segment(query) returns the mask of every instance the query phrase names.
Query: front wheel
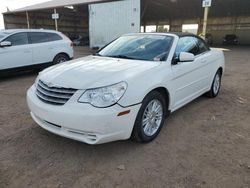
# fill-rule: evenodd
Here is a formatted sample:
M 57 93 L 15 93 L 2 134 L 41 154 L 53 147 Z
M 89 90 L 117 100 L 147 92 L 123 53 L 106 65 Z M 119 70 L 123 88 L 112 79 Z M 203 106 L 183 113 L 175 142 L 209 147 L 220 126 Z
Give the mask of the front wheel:
M 209 92 L 205 94 L 209 97 L 212 98 L 213 98 L 217 97 L 219 93 L 221 86 L 221 79 L 222 75 L 221 71 L 218 70 L 214 78 L 213 83 L 211 87 Z
M 166 103 L 165 99 L 159 92 L 153 91 L 146 96 L 142 103 L 142 105 L 138 113 L 135 123 L 132 135 L 132 137 L 135 141 L 142 142 L 149 142 L 155 139 L 159 133 L 164 123 L 166 115 L 167 110 L 166 109 Z

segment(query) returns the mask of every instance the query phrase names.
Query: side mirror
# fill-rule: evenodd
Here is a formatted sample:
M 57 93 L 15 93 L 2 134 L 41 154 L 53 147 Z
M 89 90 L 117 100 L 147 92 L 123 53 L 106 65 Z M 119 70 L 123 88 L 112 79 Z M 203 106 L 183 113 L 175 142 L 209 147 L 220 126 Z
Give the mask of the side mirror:
M 182 62 L 191 62 L 195 60 L 195 58 L 194 54 L 185 52 L 181 52 L 179 55 L 179 61 Z
M 7 41 L 4 41 L 0 43 L 0 47 L 8 47 L 12 45 L 11 42 Z

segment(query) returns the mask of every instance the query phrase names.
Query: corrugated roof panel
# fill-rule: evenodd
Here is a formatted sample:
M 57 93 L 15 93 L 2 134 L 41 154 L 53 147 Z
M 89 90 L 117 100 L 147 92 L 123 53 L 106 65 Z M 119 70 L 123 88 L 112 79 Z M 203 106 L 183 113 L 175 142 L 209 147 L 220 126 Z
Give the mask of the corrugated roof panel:
M 33 5 L 18 9 L 8 12 L 3 13 L 6 14 L 18 12 L 30 11 L 44 9 L 54 8 L 68 6 L 75 5 L 86 4 L 97 3 L 111 1 L 113 0 L 51 0 L 46 2 Z

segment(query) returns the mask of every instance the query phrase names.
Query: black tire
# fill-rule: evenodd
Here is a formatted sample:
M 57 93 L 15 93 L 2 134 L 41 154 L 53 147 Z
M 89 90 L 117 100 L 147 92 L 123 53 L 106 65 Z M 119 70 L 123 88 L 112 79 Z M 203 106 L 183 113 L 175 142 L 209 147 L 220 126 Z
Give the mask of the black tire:
M 142 105 L 138 113 L 134 126 L 131 138 L 135 141 L 145 143 L 149 142 L 155 139 L 161 130 L 162 127 L 165 121 L 167 113 L 166 101 L 162 94 L 156 91 L 153 91 L 147 95 L 144 99 L 142 103 Z M 146 134 L 144 129 L 143 122 L 145 116 L 145 112 L 149 105 L 155 101 L 162 106 L 162 117 L 160 124 L 157 130 L 154 134 L 150 136 Z M 155 124 L 157 120 L 154 120 L 155 122 Z M 156 119 L 156 115 L 155 113 L 155 117 Z M 153 120 L 151 121 L 152 123 L 153 121 Z
M 212 98 L 213 98 L 217 97 L 220 91 L 221 85 L 221 80 L 222 74 L 220 70 L 218 70 L 215 75 L 213 81 L 212 85 L 209 92 L 206 93 L 206 96 Z M 213 89 L 215 88 L 215 84 L 219 84 L 218 87 L 218 89 Z M 217 79 L 219 78 L 219 83 Z
M 56 56 L 53 61 L 53 63 L 54 65 L 68 61 L 70 59 L 68 55 L 66 54 L 60 54 L 56 55 Z

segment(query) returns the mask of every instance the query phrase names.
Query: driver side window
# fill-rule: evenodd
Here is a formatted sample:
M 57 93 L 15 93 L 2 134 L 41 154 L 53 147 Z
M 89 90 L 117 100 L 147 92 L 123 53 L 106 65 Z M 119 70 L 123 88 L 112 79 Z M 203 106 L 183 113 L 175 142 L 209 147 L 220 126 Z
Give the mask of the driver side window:
M 5 39 L 4 41 L 8 41 L 12 43 L 10 44 L 13 46 L 25 45 L 28 44 L 28 40 L 27 33 L 16 33 L 18 34 L 14 34 Z
M 199 49 L 197 45 L 196 41 L 194 37 L 181 37 L 179 40 L 179 41 L 176 48 L 176 56 L 180 56 L 178 55 L 182 52 L 186 52 L 191 53 L 195 55 L 198 55 L 199 53 Z

